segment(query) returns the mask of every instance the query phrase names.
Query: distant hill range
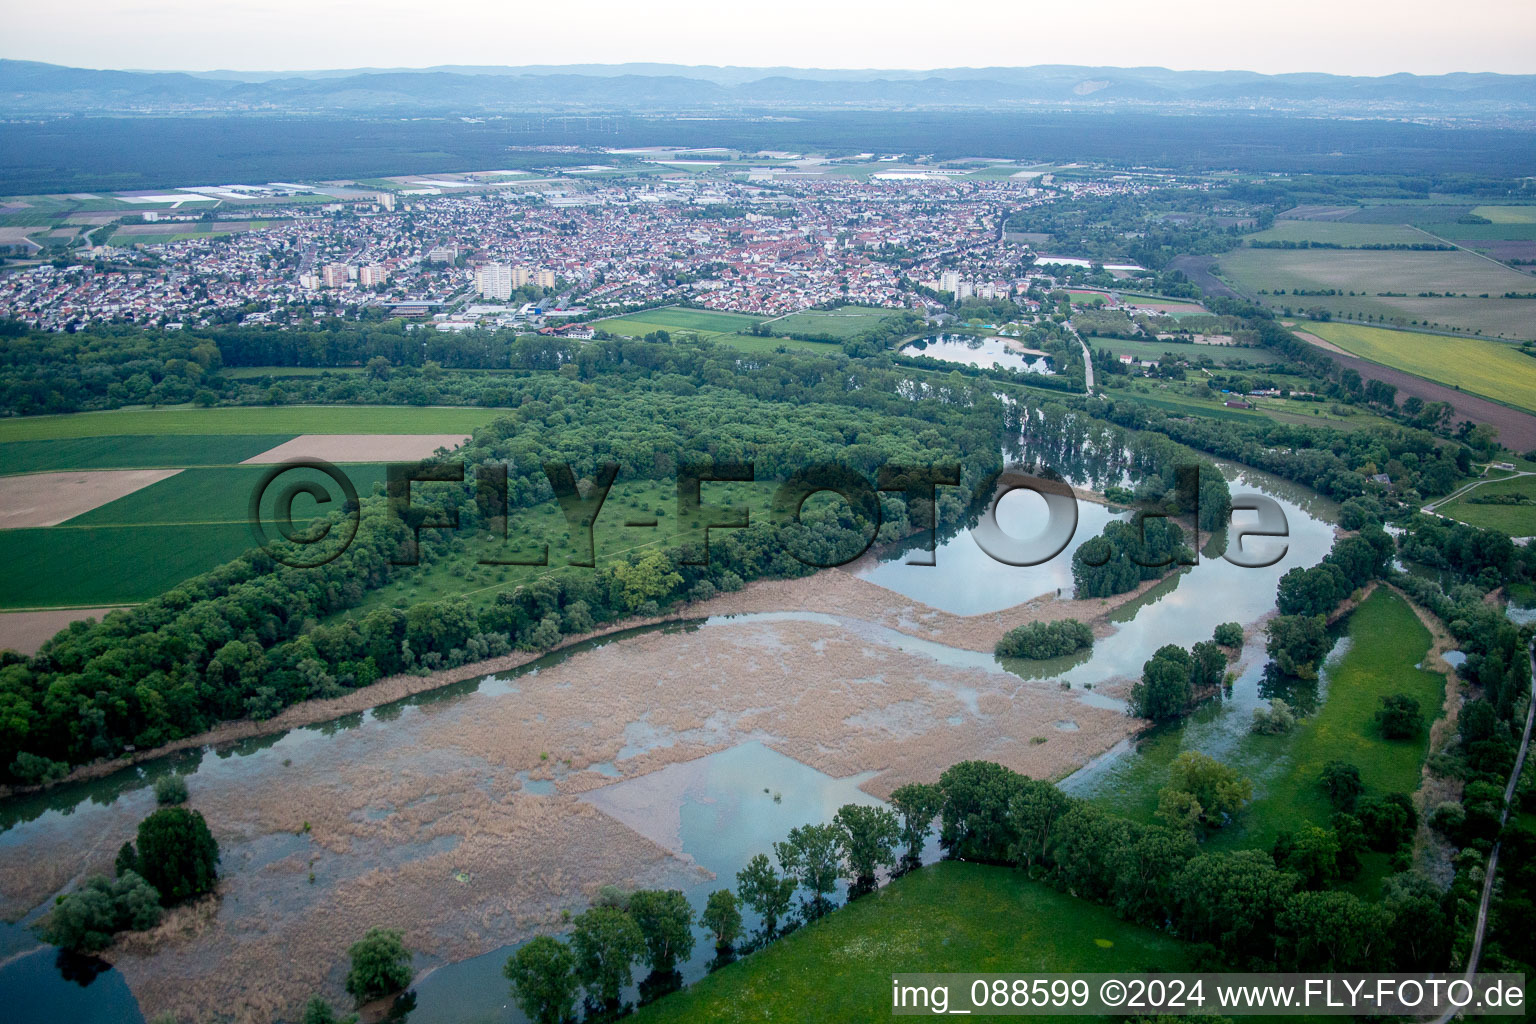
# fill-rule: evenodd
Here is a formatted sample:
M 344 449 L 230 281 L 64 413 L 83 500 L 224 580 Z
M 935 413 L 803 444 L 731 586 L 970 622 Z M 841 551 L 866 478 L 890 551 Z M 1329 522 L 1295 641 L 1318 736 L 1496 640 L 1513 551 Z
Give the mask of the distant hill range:
M 1263 75 L 1249 72 L 1060 66 L 903 71 L 720 67 L 647 64 L 495 67 L 447 66 L 419 69 L 366 69 L 300 72 L 154 72 L 91 70 L 26 61 L 0 60 L 0 114 L 128 113 L 147 114 L 208 112 L 313 114 L 399 112 L 479 116 L 536 111 L 591 112 L 742 113 L 821 109 L 1067 109 L 1259 112 L 1385 117 L 1528 118 L 1536 109 L 1536 77 L 1464 72 L 1430 77 L 1405 74 L 1371 78 L 1313 74 Z

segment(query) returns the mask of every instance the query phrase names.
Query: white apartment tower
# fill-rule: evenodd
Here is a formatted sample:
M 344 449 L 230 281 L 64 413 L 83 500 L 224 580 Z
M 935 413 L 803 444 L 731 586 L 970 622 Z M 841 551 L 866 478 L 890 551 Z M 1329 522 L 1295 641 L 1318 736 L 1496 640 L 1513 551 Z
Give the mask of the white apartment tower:
M 504 264 L 484 264 L 475 269 L 475 289 L 482 297 L 504 301 L 510 299 L 514 285 L 513 281 L 514 275 L 512 268 Z

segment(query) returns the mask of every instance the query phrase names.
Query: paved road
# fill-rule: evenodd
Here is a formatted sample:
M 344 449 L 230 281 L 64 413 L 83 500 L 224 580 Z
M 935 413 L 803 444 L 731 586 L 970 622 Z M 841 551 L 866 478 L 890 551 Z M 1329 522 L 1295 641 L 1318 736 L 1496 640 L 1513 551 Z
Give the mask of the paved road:
M 1473 945 L 1469 957 L 1465 976 L 1469 981 L 1475 977 L 1482 950 L 1500 852 L 1500 842 L 1496 841 L 1490 855 L 1479 907 Z M 1516 785 L 1522 773 L 1529 748 L 1533 726 L 1536 722 L 1536 646 L 1530 653 L 1532 669 L 1532 692 L 1522 739 L 1515 764 L 1506 788 L 1500 824 L 1501 829 L 1506 821 Z M 1452 1010 L 1437 1018 L 1434 1024 L 1445 1024 L 1457 1015 Z
M 1536 472 L 1528 471 L 1517 471 L 1504 476 L 1476 480 L 1463 486 L 1445 497 L 1422 507 L 1421 511 L 1433 514 L 1440 507 L 1476 488 L 1486 484 L 1529 476 L 1536 476 Z
M 1095 383 L 1094 370 L 1092 364 L 1091 354 L 1088 347 L 1076 330 L 1069 322 L 1066 326 L 1081 347 L 1085 364 L 1085 379 L 1086 393 L 1090 395 L 1094 393 Z

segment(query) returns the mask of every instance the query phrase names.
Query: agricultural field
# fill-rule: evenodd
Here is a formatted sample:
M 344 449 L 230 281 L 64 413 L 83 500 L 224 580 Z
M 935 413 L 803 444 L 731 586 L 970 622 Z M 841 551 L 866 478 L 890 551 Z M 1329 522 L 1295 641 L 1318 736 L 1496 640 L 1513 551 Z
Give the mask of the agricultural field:
M 1268 364 L 1275 361 L 1275 354 L 1266 349 L 1230 346 L 1181 344 L 1164 341 L 1136 339 L 1132 340 L 1104 337 L 1093 337 L 1089 342 L 1091 350 L 1111 352 L 1117 356 L 1131 355 L 1141 360 L 1159 360 L 1164 353 L 1171 352 L 1187 360 L 1210 359 L 1216 365 Z
M 890 1014 L 892 972 L 1011 971 L 1094 972 L 1191 969 L 1188 948 L 1169 936 L 1120 921 L 1108 909 L 1068 896 L 1015 870 L 961 862 L 942 862 L 905 876 L 815 924 L 806 927 L 634 1014 L 636 1024 L 679 1024 L 763 1021 L 865 1022 Z
M 1444 699 L 1445 677 L 1417 667 L 1430 648 L 1431 636 L 1406 600 L 1385 587 L 1377 589 L 1347 620 L 1347 642 L 1328 664 L 1320 693 L 1321 706 L 1286 735 L 1258 735 L 1248 731 L 1250 712 L 1218 702 L 1206 704 L 1181 727 L 1160 729 L 1144 741 L 1124 772 L 1103 781 L 1091 797 L 1108 809 L 1153 822 L 1158 790 L 1165 784 L 1168 765 L 1185 749 L 1202 750 L 1255 781 L 1255 799 L 1233 824 L 1212 834 L 1205 842 L 1210 849 L 1271 848 L 1277 833 L 1310 822 L 1326 826 L 1333 809 L 1320 785 L 1322 765 L 1333 759 L 1357 764 L 1368 795 L 1414 791 L 1418 788 L 1422 764 L 1428 753 L 1428 728 L 1414 741 L 1390 741 L 1381 736 L 1373 718 L 1383 696 L 1403 692 L 1417 699 L 1427 722 L 1437 718 Z M 1375 876 L 1385 865 L 1366 858 L 1367 876 Z
M 0 475 L 51 471 L 133 468 L 179 468 L 204 465 L 234 465 L 289 440 L 293 434 L 271 435 L 180 435 L 162 436 L 142 435 L 64 438 L 0 442 Z
M 1353 355 L 1523 409 L 1536 411 L 1536 360 L 1512 346 L 1484 339 L 1439 336 L 1342 323 L 1311 323 L 1304 330 Z
M 841 340 L 850 338 L 874 326 L 899 311 L 872 307 L 848 306 L 832 310 L 809 310 L 792 314 L 769 322 L 767 326 L 776 334 L 834 336 Z
M 1536 536 L 1536 477 L 1529 476 L 1491 482 L 1475 488 L 1462 496 L 1437 506 L 1436 512 L 1480 528 L 1498 530 L 1516 537 Z M 1466 500 L 1474 496 L 1497 495 L 1503 494 L 1522 495 L 1533 503 L 1528 505 L 1510 505 L 1473 503 Z
M 800 338 L 776 335 L 766 337 L 747 334 L 718 334 L 708 339 L 713 343 L 727 346 L 744 352 L 761 354 L 782 351 L 800 351 L 824 354 L 834 354 L 841 351 L 839 347 L 825 342 L 812 341 Z
M 617 335 L 639 337 L 660 330 L 675 333 L 686 330 L 708 339 L 721 334 L 732 334 L 751 327 L 760 322 L 762 318 L 743 314 L 677 307 L 664 307 L 608 319 L 592 321 L 593 326 Z
M 154 435 L 163 440 L 165 435 L 234 434 L 294 435 L 306 433 L 472 433 L 475 428 L 496 419 L 497 409 L 473 407 L 338 406 L 266 406 L 198 408 L 190 406 L 146 408 L 0 419 L 0 443 L 50 439 L 101 437 L 120 435 Z
M 1399 326 L 1425 325 L 1472 334 L 1520 340 L 1536 338 L 1536 313 L 1531 300 L 1503 298 L 1504 293 L 1535 290 L 1530 276 L 1467 252 L 1356 251 L 1239 249 L 1217 258 L 1222 276 L 1251 295 L 1259 295 L 1268 305 L 1328 309 L 1336 316 L 1353 318 L 1382 317 Z M 1293 294 L 1331 290 L 1345 293 L 1337 295 Z
M 1433 244 L 1435 240 L 1410 226 L 1394 224 L 1365 224 L 1341 221 L 1299 220 L 1279 220 L 1270 228 L 1247 237 L 1253 242 L 1316 242 L 1349 246 L 1369 244 Z
M 12 571 L 0 605 L 9 609 L 92 606 L 134 603 L 156 596 L 178 583 L 239 556 L 255 544 L 248 520 L 248 501 L 267 468 L 233 466 L 189 469 L 50 527 L 0 530 L 0 559 Z M 383 480 L 382 465 L 363 465 L 344 469 L 361 495 L 372 492 Z M 298 497 L 293 506 L 294 523 L 302 528 L 308 516 L 323 512 L 309 497 Z M 263 522 L 273 523 L 270 491 Z
M 372 493 L 383 478 L 383 463 L 405 448 L 401 439 L 370 436 L 409 433 L 417 447 L 453 443 L 496 415 L 487 409 L 334 406 L 133 410 L 0 420 L 0 480 L 23 480 L 20 475 L 75 471 L 180 469 L 175 475 L 79 512 L 54 525 L 0 530 L 0 556 L 13 575 L 0 602 L 0 608 L 88 607 L 139 602 L 245 552 L 253 543 L 246 503 L 268 466 L 240 464 L 296 441 L 345 467 L 360 494 Z M 296 523 L 321 510 L 302 495 L 293 508 Z M 389 455 L 379 456 L 378 442 Z
M 1472 211 L 1473 215 L 1482 217 L 1496 224 L 1536 224 L 1536 205 L 1502 206 L 1476 206 Z

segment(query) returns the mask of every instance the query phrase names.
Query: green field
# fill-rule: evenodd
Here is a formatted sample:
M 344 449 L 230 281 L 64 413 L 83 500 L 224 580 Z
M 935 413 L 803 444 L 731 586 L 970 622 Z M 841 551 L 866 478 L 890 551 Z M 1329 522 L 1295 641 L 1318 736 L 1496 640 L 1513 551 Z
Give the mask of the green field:
M 891 1015 L 892 972 L 1094 972 L 1190 969 L 1187 947 L 1169 936 L 1122 922 L 1105 908 L 1068 896 L 1013 870 L 959 862 L 943 862 L 901 877 L 878 891 L 639 1011 L 631 1018 L 638 1024 L 722 1024 L 751 1021 L 815 1022 L 825 1024 L 882 1020 Z M 972 1020 L 1004 1019 L 977 1015 Z
M 0 531 L 0 559 L 7 567 L 8 583 L 0 595 L 0 607 L 11 609 L 95 606 L 136 603 L 156 596 L 184 580 L 234 558 L 253 545 L 250 528 L 244 523 L 163 527 L 128 526 L 90 529 L 65 529 L 57 527 Z
M 721 334 L 735 333 L 761 322 L 762 318 L 743 314 L 674 307 L 667 307 L 643 311 L 615 318 L 592 321 L 594 327 L 617 335 L 639 337 L 660 330 L 674 334 L 680 331 L 688 331 L 706 338 Z
M 1434 243 L 1424 233 L 1406 225 L 1384 224 L 1368 224 L 1334 221 L 1279 220 L 1270 228 L 1248 237 L 1254 241 L 1264 242 L 1281 241 L 1311 241 L 1349 246 L 1375 243 L 1394 244 L 1413 244 Z
M 878 324 L 899 311 L 872 307 L 848 306 L 832 310 L 811 310 L 795 313 L 770 322 L 768 326 L 775 334 L 830 335 L 842 340 L 848 339 Z
M 67 470 L 224 465 L 236 464 L 290 440 L 294 434 L 250 435 L 227 434 L 223 435 L 178 435 L 162 436 L 140 435 L 61 438 L 0 443 L 0 475 Z
M 1367 315 L 1386 317 L 1390 325 L 1429 326 L 1520 340 L 1536 338 L 1536 314 L 1531 300 L 1505 299 L 1503 293 L 1536 291 L 1531 277 L 1466 251 L 1444 252 L 1237 249 L 1218 258 L 1221 275 L 1249 294 L 1269 291 L 1263 298 L 1269 305 L 1329 309 L 1335 316 L 1362 319 Z M 1293 295 L 1297 289 L 1314 292 L 1331 289 L 1355 295 Z
M 1464 499 L 1476 495 L 1521 494 L 1536 502 L 1536 477 L 1523 477 L 1514 479 L 1492 482 L 1475 488 L 1466 495 L 1437 507 L 1436 511 L 1476 527 L 1498 530 L 1515 537 L 1536 536 L 1536 504 L 1523 506 L 1513 505 L 1473 504 Z
M 1341 759 L 1358 765 L 1367 793 L 1412 792 L 1418 788 L 1422 764 L 1428 752 L 1428 729 L 1415 741 L 1389 741 L 1380 736 L 1373 719 L 1382 696 L 1402 692 L 1417 698 L 1428 722 L 1438 717 L 1444 697 L 1445 677 L 1416 667 L 1430 648 L 1431 636 L 1404 599 L 1383 586 L 1354 611 L 1347 623 L 1348 647 L 1326 673 L 1326 701 L 1289 734 L 1270 736 L 1250 733 L 1251 713 L 1218 701 L 1205 704 L 1183 726 L 1160 729 L 1140 744 L 1138 752 L 1095 781 L 1091 791 L 1083 793 L 1112 810 L 1153 822 L 1159 789 L 1166 785 L 1168 765 L 1185 749 L 1197 749 L 1237 769 L 1255 782 L 1255 802 L 1232 824 L 1209 837 L 1205 844 L 1213 849 L 1270 848 L 1278 832 L 1309 822 L 1325 826 L 1333 810 L 1320 786 L 1321 768 L 1327 761 Z M 1367 870 L 1384 866 L 1367 860 Z
M 1107 351 L 1117 355 L 1131 355 L 1142 360 L 1159 360 L 1165 352 L 1171 352 L 1189 361 L 1196 361 L 1203 357 L 1209 358 L 1217 365 L 1268 363 L 1276 362 L 1275 354 L 1267 349 L 1209 345 L 1180 344 L 1154 340 L 1129 340 L 1105 337 L 1093 337 L 1089 341 L 1090 349 Z
M 137 602 L 156 596 L 181 581 L 236 558 L 256 543 L 248 522 L 248 502 L 268 466 L 193 468 L 48 528 L 0 530 L 0 560 L 12 573 L 0 598 L 0 608 L 77 607 Z M 383 478 L 382 466 L 350 466 L 345 470 L 362 496 L 373 492 Z M 293 522 L 302 529 L 310 517 L 325 511 L 303 495 L 293 503 Z M 262 519 L 271 527 L 276 492 L 268 491 Z M 285 485 L 300 478 L 284 474 Z M 316 481 L 326 482 L 320 474 L 310 474 Z
M 422 433 L 468 433 L 498 416 L 498 410 L 474 407 L 350 406 L 265 406 L 201 408 L 185 406 L 154 409 L 139 408 L 99 412 L 0 418 L 0 443 L 43 439 L 97 437 L 117 435 L 269 434 Z
M 1483 339 L 1439 336 L 1340 323 L 1312 323 L 1302 328 L 1354 355 L 1527 410 L 1536 410 L 1536 360 L 1510 345 Z
M 1483 217 L 1497 224 L 1536 224 L 1536 206 L 1527 205 L 1515 206 L 1501 206 L 1492 205 L 1474 207 L 1472 214 Z

